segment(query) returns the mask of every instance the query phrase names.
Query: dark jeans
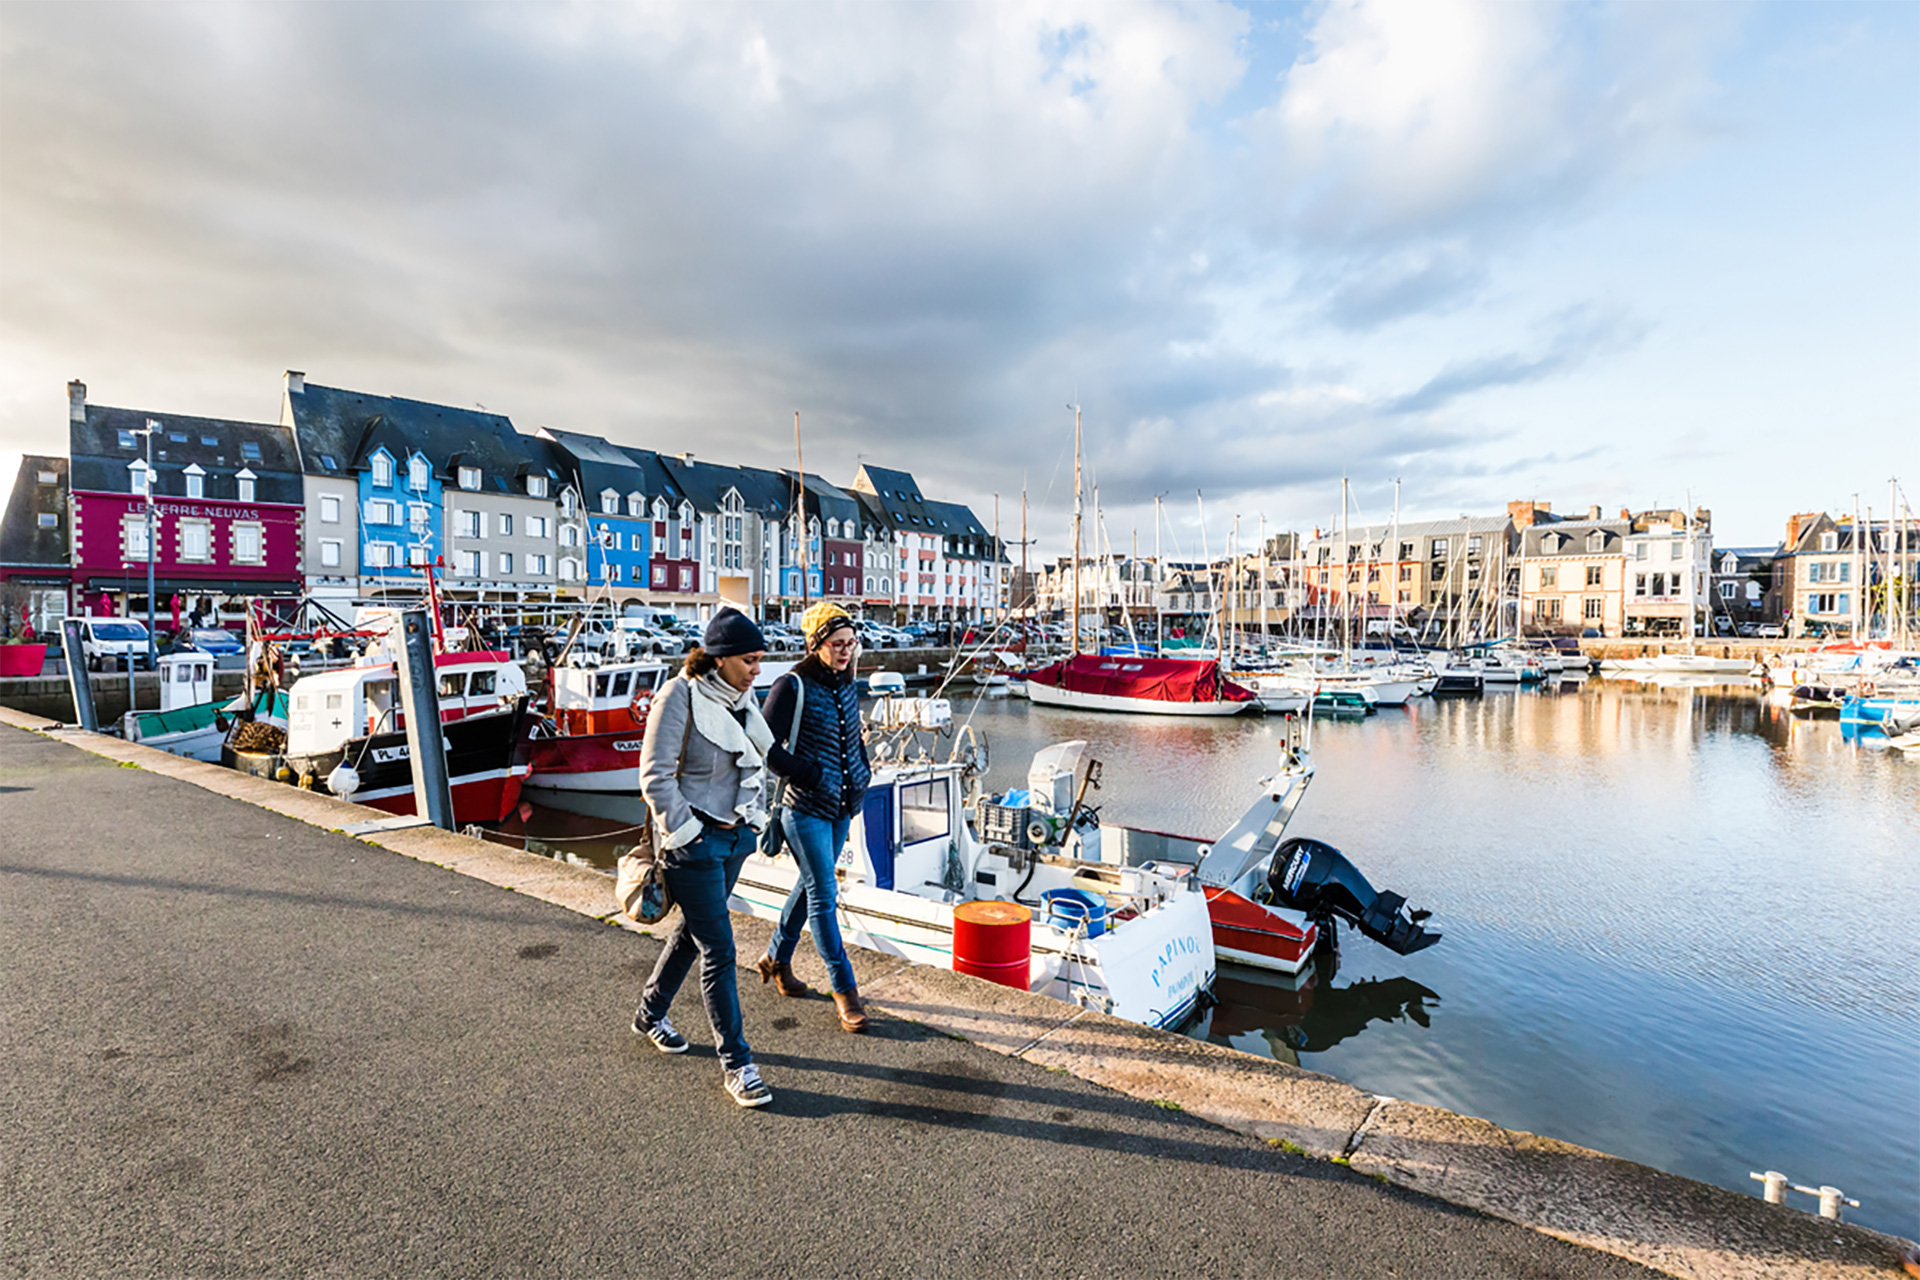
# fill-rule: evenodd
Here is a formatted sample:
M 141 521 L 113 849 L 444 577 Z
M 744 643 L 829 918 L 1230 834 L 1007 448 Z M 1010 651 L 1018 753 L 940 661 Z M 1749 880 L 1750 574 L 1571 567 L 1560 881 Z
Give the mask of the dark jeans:
M 752 1063 L 751 1049 L 744 1037 L 735 966 L 736 955 L 728 899 L 757 837 L 754 831 L 744 824 L 729 831 L 709 827 L 691 844 L 668 854 L 664 875 L 680 913 L 644 989 L 639 1014 L 644 1023 L 663 1018 L 698 954 L 702 995 L 722 1065 L 733 1070 Z
M 837 920 L 837 884 L 835 868 L 837 857 L 847 838 L 850 822 L 846 817 L 830 820 L 786 810 L 783 814 L 787 843 L 798 865 L 800 877 L 785 904 L 770 943 L 769 954 L 777 962 L 790 963 L 803 927 L 811 929 L 815 948 L 828 970 L 832 991 L 843 994 L 857 991 L 855 976 L 847 956 Z

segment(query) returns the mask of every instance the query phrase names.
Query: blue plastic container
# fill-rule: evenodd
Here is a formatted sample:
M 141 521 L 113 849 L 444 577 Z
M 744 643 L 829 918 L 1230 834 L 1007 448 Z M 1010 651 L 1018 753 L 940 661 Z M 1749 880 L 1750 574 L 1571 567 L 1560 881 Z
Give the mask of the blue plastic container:
M 1049 890 L 1041 894 L 1046 923 L 1064 931 L 1072 931 L 1084 926 L 1087 938 L 1098 938 L 1106 932 L 1109 908 L 1103 898 L 1078 889 L 1067 888 Z

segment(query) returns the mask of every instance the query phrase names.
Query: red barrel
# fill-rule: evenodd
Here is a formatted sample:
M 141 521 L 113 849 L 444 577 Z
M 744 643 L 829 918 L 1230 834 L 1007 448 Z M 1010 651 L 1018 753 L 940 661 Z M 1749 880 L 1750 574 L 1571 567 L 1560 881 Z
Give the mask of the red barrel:
M 972 901 L 955 906 L 953 933 L 953 970 L 1026 991 L 1030 984 L 1031 912 L 1020 904 L 1001 901 Z

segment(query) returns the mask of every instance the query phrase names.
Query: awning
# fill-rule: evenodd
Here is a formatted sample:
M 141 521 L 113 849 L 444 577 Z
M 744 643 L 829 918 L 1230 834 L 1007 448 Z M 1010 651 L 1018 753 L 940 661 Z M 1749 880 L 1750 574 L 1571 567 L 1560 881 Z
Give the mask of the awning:
M 297 596 L 303 594 L 303 584 L 291 581 L 258 581 L 211 579 L 184 579 L 156 576 L 154 586 L 156 595 L 183 594 L 238 596 Z M 145 574 L 106 577 L 97 575 L 87 580 L 85 588 L 89 593 L 99 591 L 118 592 L 145 596 L 147 589 Z

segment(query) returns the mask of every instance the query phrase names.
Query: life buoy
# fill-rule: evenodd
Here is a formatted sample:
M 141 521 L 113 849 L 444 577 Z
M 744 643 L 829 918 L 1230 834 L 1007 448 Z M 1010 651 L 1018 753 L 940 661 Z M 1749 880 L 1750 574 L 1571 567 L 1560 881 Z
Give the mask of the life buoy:
M 629 702 L 629 712 L 636 724 L 645 727 L 654 691 L 652 687 L 643 685 L 635 688 Z
M 1865 698 L 1871 698 L 1876 696 L 1876 683 L 1870 679 L 1861 681 L 1860 691 L 1861 696 Z

